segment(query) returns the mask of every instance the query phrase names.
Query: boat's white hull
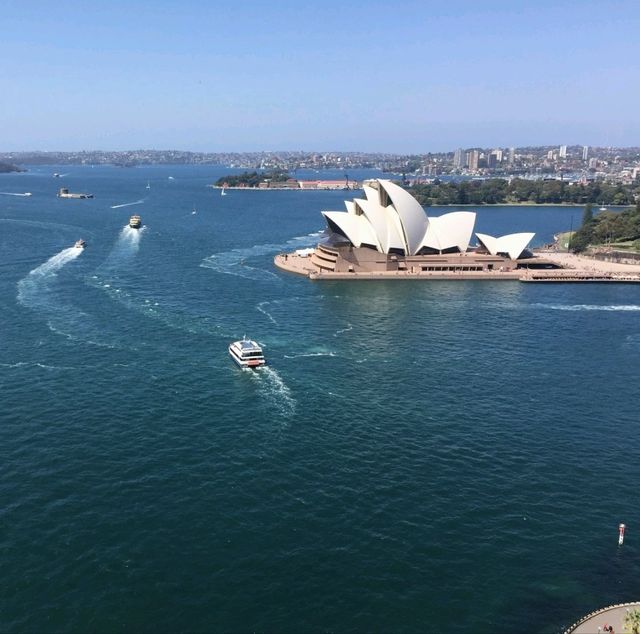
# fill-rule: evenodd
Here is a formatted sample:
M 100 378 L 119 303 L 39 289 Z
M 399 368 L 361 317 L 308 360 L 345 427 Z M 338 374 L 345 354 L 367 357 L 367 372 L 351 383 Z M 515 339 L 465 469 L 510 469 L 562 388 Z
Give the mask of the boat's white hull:
M 228 349 L 230 355 L 233 360 L 239 367 L 249 369 L 256 369 L 266 364 L 266 360 L 264 358 L 258 359 L 254 358 L 250 359 L 240 359 L 231 344 Z

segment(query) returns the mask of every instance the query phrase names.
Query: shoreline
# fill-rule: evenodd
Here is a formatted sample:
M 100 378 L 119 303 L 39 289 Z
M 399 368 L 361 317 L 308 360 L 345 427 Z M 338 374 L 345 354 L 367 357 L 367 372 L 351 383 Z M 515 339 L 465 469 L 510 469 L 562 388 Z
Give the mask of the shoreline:
M 524 202 L 518 202 L 514 203 L 488 203 L 466 204 L 444 204 L 422 205 L 425 209 L 445 207 L 459 208 L 498 207 L 562 207 L 583 209 L 585 205 L 589 203 L 546 203 Z M 251 187 L 207 185 L 208 188 L 220 190 L 249 191 L 291 191 L 295 192 L 308 191 L 361 191 L 363 187 L 339 188 L 302 188 L 280 187 L 271 187 L 265 188 Z M 618 209 L 622 210 L 635 207 L 632 205 L 608 205 L 606 209 Z M 600 203 L 591 203 L 589 204 L 596 205 Z

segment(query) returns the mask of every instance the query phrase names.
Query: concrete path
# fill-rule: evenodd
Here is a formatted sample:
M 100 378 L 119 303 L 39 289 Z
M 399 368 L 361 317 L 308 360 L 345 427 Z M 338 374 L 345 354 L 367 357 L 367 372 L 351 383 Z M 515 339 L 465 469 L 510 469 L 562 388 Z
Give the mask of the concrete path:
M 601 609 L 585 617 L 566 630 L 565 634 L 605 634 L 605 626 L 613 628 L 613 634 L 624 634 L 624 618 L 628 611 L 640 609 L 640 602 L 633 602 L 616 605 Z

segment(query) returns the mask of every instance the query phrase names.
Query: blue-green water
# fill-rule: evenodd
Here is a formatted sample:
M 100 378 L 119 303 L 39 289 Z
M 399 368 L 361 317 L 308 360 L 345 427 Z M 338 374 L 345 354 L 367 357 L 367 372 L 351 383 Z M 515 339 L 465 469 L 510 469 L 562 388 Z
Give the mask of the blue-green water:
M 640 326 L 640 289 L 631 286 L 521 285 L 516 283 L 414 282 L 314 283 L 273 269 L 275 252 L 314 244 L 322 227 L 321 209 L 341 209 L 343 192 L 231 192 L 225 198 L 207 187 L 224 170 L 204 167 L 38 168 L 22 175 L 2 175 L 0 192 L 33 192 L 32 198 L 0 195 L 0 540 L 0 630 L 16 632 L 333 631 L 555 632 L 597 606 L 638 598 L 638 426 Z M 480 210 L 476 230 L 490 233 L 535 230 L 539 244 L 581 217 L 579 208 L 489 208 Z M 262 342 L 271 367 L 260 373 L 240 372 L 227 356 L 227 343 L 246 334 Z M 58 200 L 54 194 L 60 186 L 96 194 L 92 201 Z M 141 213 L 146 228 L 138 234 L 123 228 L 132 213 Z M 617 524 L 627 523 L 627 544 L 617 547 Z M 85 252 L 65 250 L 80 237 L 89 242 Z

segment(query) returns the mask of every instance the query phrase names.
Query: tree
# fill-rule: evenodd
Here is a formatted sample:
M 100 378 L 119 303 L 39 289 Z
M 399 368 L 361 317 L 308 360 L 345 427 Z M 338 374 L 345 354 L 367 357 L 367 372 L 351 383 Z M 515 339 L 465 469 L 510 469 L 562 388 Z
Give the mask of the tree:
M 633 610 L 628 611 L 624 618 L 624 622 L 623 629 L 626 634 L 640 634 L 640 610 L 636 609 L 631 609 Z
M 592 226 L 594 221 L 592 205 L 591 203 L 587 203 L 584 208 L 582 224 L 582 228 L 585 228 L 589 226 Z

